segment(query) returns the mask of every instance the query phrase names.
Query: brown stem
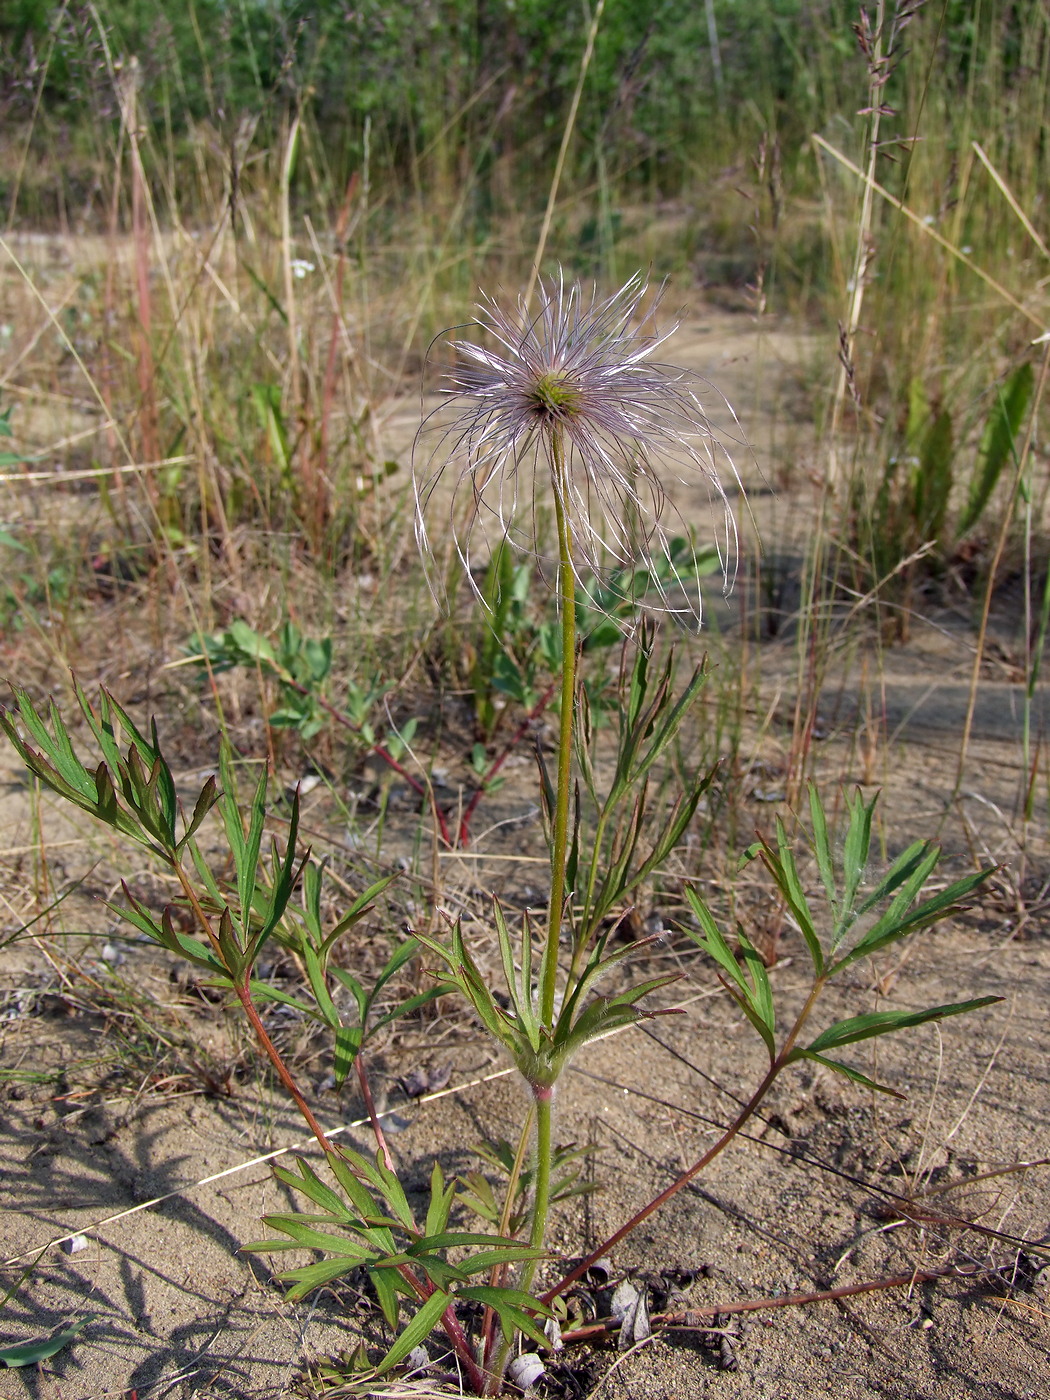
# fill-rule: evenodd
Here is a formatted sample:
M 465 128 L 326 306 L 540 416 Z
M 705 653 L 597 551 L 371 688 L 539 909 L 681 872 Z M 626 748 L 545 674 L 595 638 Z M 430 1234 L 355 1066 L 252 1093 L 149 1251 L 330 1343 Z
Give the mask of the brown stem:
M 483 775 L 478 786 L 464 810 L 459 825 L 458 842 L 461 847 L 468 846 L 470 838 L 469 828 L 471 819 L 480 801 L 496 776 L 526 734 L 547 708 L 558 685 L 558 681 L 553 681 L 536 704 L 527 714 L 497 757 Z
M 557 1284 L 542 1295 L 541 1301 L 547 1304 L 583 1275 L 599 1260 L 693 1179 L 728 1145 L 755 1113 L 782 1069 L 823 987 L 824 977 L 818 977 L 784 1044 L 755 1092 L 725 1133 L 703 1156 L 593 1251 Z
M 234 988 L 245 1014 L 282 1084 L 292 1098 L 323 1151 L 327 1154 L 336 1150 L 328 1139 L 266 1030 L 251 997 L 246 977 L 235 982 Z
M 250 968 L 240 975 L 236 975 L 228 968 L 221 944 L 201 903 L 179 860 L 174 858 L 172 864 L 176 875 L 212 950 L 231 979 L 235 992 L 265 1054 L 325 1153 L 331 1153 L 335 1150 L 317 1120 L 268 1034 L 250 995 Z
M 356 1068 L 363 1099 L 377 1145 L 382 1153 L 385 1167 L 393 1174 L 394 1166 L 376 1110 L 368 1078 L 363 1054 L 359 1051 L 356 1057 Z
M 836 1300 L 869 1292 L 949 1279 L 969 1279 L 995 1273 L 994 1269 L 963 1269 L 951 1266 L 944 1269 L 932 1271 L 916 1271 L 883 1279 L 807 1293 L 774 1296 L 755 1300 L 724 1303 L 653 1315 L 650 1322 L 657 1325 L 699 1328 L 703 1319 L 712 1319 L 721 1316 Z M 568 1344 L 588 1341 L 616 1330 L 621 1326 L 620 1319 L 609 1318 L 561 1334 L 561 1342 Z
M 446 815 L 434 800 L 428 788 L 410 773 L 380 744 L 374 744 L 369 750 L 384 762 L 394 771 L 420 796 L 430 801 L 443 840 L 450 849 L 453 845 Z M 335 706 L 300 683 L 286 676 L 280 676 L 281 683 L 303 695 L 312 697 L 339 724 L 355 733 L 361 733 L 360 727 L 351 720 Z
M 326 1156 L 338 1156 L 338 1150 L 324 1132 L 268 1034 L 250 995 L 249 972 L 234 980 L 234 988 L 245 1014 L 280 1081 L 290 1095 Z M 484 1387 L 484 1373 L 477 1364 L 470 1343 L 450 1304 L 442 1317 L 442 1326 L 476 1394 L 480 1395 Z M 176 860 L 175 868 L 181 884 L 214 951 L 221 957 L 221 947 L 208 918 L 180 864 Z M 424 1302 L 434 1290 L 427 1280 L 418 1278 L 408 1265 L 401 1265 L 398 1271 Z M 375 1111 L 366 1080 L 362 1076 L 362 1085 L 367 1107 L 388 1169 L 393 1170 L 382 1132 L 374 1115 Z

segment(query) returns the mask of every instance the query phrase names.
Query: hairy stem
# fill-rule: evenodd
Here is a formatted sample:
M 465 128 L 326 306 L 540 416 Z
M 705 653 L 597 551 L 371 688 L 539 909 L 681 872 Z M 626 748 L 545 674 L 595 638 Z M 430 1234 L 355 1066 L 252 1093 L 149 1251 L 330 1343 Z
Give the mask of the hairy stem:
M 557 781 L 551 857 L 551 887 L 546 941 L 541 968 L 540 1019 L 547 1026 L 553 1025 L 560 936 L 564 913 L 566 863 L 571 792 L 571 767 L 574 713 L 576 657 L 575 578 L 572 556 L 572 531 L 566 507 L 567 479 L 563 434 L 557 427 L 551 435 L 551 467 L 559 546 L 559 598 L 561 611 L 562 651 L 561 697 Z
M 550 1086 L 533 1086 L 536 1121 L 536 1167 L 535 1190 L 531 1216 L 530 1247 L 543 1248 L 550 1203 L 551 1183 L 551 1166 L 553 1150 L 552 1126 L 553 1090 Z M 514 1344 L 505 1340 L 497 1353 L 489 1375 L 489 1385 L 499 1387 Z M 517 1287 L 524 1292 L 530 1292 L 538 1262 L 535 1258 L 524 1263 Z M 488 1394 L 498 1393 L 489 1389 Z

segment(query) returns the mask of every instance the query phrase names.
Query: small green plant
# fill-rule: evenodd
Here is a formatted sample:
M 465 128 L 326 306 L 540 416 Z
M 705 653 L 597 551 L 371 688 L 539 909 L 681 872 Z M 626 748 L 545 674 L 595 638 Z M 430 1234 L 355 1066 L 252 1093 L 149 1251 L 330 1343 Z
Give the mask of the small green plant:
M 913 589 L 921 578 L 944 572 L 947 565 L 967 551 L 987 511 L 1004 470 L 1015 460 L 1016 445 L 1034 390 L 1033 366 L 1026 361 L 1014 369 L 997 391 L 967 476 L 959 480 L 960 449 L 951 412 L 946 407 L 935 411 L 917 379 L 910 384 L 907 416 L 900 448 L 889 457 L 871 506 L 857 500 L 854 530 L 857 550 L 870 567 L 871 582 L 900 607 L 896 614 L 897 631 L 904 641 Z M 952 519 L 954 493 L 965 494 Z
M 282 837 L 265 852 L 267 774 L 242 795 L 229 746 L 186 814 L 154 724 L 145 736 L 108 692 L 94 706 L 78 684 L 74 694 L 95 755 L 85 760 L 55 704 L 44 715 L 22 689 L 0 725 L 37 781 L 151 854 L 175 881 L 177 899 L 158 915 L 125 888 L 120 912 L 145 938 L 197 967 L 241 1012 L 325 1156 L 324 1176 L 303 1159 L 276 1174 L 308 1207 L 265 1217 L 273 1237 L 244 1246 L 251 1252 L 313 1251 L 321 1257 L 281 1273 L 296 1298 L 359 1269 L 366 1273 L 394 1340 L 374 1365 L 359 1353 L 361 1387 L 391 1371 L 440 1327 L 470 1393 L 499 1394 L 513 1349 L 523 1338 L 542 1348 L 556 1298 L 707 1166 L 741 1132 L 785 1069 L 809 1059 L 869 1089 L 895 1093 L 850 1062 L 850 1046 L 988 1005 L 990 996 L 920 1010 L 864 1012 L 813 1030 L 822 992 L 845 969 L 954 913 L 991 872 L 979 871 L 928 893 L 940 849 L 920 840 L 899 854 L 870 892 L 862 886 L 870 862 L 875 801 L 846 797 L 848 822 L 839 862 L 817 789 L 809 790 L 816 895 L 809 889 L 786 824 L 747 853 L 763 862 L 800 932 L 810 963 L 809 989 L 782 1029 L 769 972 L 741 928 L 734 947 L 696 889 L 686 891 L 695 922 L 683 931 L 703 952 L 765 1046 L 769 1067 L 736 1119 L 702 1157 L 574 1267 L 540 1292 L 536 1270 L 551 1261 L 546 1238 L 552 1204 L 579 1191 L 580 1152 L 554 1143 L 555 1088 L 574 1054 L 598 1037 L 675 1008 L 648 1004 L 676 975 L 630 976 L 652 939 L 612 947 L 611 929 L 682 838 L 713 780 L 713 770 L 686 774 L 671 792 L 660 778 L 705 682 L 703 666 L 676 688 L 673 656 L 659 662 L 653 625 L 636 625 L 618 676 L 613 743 L 598 745 L 579 669 L 582 579 L 603 579 L 612 599 L 635 607 L 639 569 L 658 606 L 678 617 L 703 568 L 694 550 L 681 572 L 663 526 L 657 451 L 712 481 L 711 430 L 681 377 L 645 364 L 660 339 L 639 312 L 647 288 L 637 277 L 606 301 L 555 282 L 541 287 L 539 315 L 485 305 L 482 324 L 507 355 L 465 344 L 470 368 L 455 380 L 468 405 L 454 440 L 466 456 L 456 467 L 477 511 L 488 489 L 501 493 L 533 462 L 533 495 L 549 490 L 557 519 L 558 739 L 554 772 L 539 764 L 551 874 L 546 908 L 513 924 L 497 900 L 491 914 L 501 985 L 486 975 L 457 920 L 443 937 L 428 930 L 398 943 L 370 985 L 334 955 L 391 881 L 370 883 L 336 919 L 326 918 L 322 867 L 299 848 L 298 798 Z M 449 1183 L 435 1160 L 426 1207 L 415 1210 L 395 1169 L 370 1092 L 367 1056 L 374 1031 L 453 991 L 461 993 L 487 1033 L 513 1061 L 532 1104 L 516 1143 L 497 1131 L 483 1158 L 506 1180 L 502 1201 L 480 1173 Z M 259 1006 L 269 1000 L 287 1004 L 330 1034 L 337 1083 L 355 1072 L 373 1124 L 374 1156 L 333 1144 L 267 1029 Z M 286 631 L 282 650 L 233 628 L 214 653 L 266 668 L 297 695 L 309 688 L 299 675 L 327 675 L 329 653 Z M 256 968 L 271 941 L 287 948 L 304 971 L 304 987 L 294 995 L 265 982 Z M 401 974 L 420 955 L 431 964 L 432 980 L 405 993 Z M 480 1216 L 488 1230 L 465 1229 L 452 1214 L 463 1207 Z M 591 504 L 598 501 L 611 539 L 606 550 Z

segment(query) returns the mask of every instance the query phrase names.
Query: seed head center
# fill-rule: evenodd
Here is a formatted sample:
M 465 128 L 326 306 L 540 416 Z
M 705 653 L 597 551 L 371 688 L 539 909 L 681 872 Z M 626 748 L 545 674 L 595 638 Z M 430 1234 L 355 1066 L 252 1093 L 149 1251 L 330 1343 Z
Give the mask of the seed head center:
M 550 370 L 539 376 L 533 385 L 529 396 L 536 407 L 546 416 L 552 418 L 565 418 L 578 412 L 580 407 L 580 396 L 578 387 L 564 371 Z

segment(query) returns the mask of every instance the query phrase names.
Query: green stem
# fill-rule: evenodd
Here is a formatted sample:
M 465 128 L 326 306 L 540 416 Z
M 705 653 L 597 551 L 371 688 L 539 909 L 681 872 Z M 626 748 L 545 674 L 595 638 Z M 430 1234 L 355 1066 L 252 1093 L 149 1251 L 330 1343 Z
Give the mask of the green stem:
M 551 1184 L 551 1167 L 553 1147 L 552 1127 L 553 1087 L 533 1085 L 536 1119 L 536 1179 L 529 1244 L 534 1248 L 543 1248 L 550 1204 Z M 486 1394 L 498 1393 L 513 1346 L 512 1342 L 503 1341 L 488 1372 L 488 1385 L 497 1387 L 496 1391 L 488 1389 Z M 517 1285 L 520 1290 L 527 1293 L 531 1290 L 538 1263 L 535 1258 L 524 1263 Z
M 558 769 L 551 858 L 551 887 L 546 941 L 541 968 L 540 1020 L 548 1027 L 553 1025 L 560 936 L 564 913 L 566 862 L 568 843 L 576 668 L 575 578 L 572 559 L 572 531 L 566 507 L 567 477 L 562 431 L 555 428 L 551 438 L 551 468 L 559 547 L 559 594 L 562 628 L 562 666 Z
M 559 597 L 562 627 L 562 661 L 558 767 L 551 849 L 551 886 L 545 944 L 540 969 L 539 1017 L 543 1026 L 553 1032 L 561 933 L 565 910 L 566 863 L 568 848 L 573 730 L 575 713 L 576 652 L 575 579 L 572 556 L 572 527 L 567 508 L 568 484 L 563 431 L 554 426 L 550 439 L 550 463 L 559 547 Z M 550 1204 L 552 1169 L 552 1113 L 553 1085 L 531 1083 L 536 1113 L 536 1160 L 534 1197 L 531 1211 L 530 1246 L 543 1248 Z M 499 1386 L 511 1351 L 505 1341 L 497 1353 L 488 1384 Z M 518 1285 L 526 1293 L 531 1288 L 538 1261 L 526 1261 Z

